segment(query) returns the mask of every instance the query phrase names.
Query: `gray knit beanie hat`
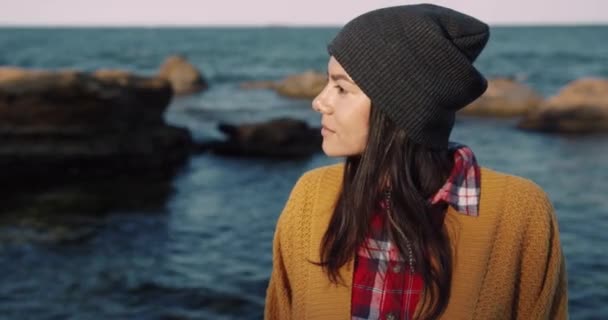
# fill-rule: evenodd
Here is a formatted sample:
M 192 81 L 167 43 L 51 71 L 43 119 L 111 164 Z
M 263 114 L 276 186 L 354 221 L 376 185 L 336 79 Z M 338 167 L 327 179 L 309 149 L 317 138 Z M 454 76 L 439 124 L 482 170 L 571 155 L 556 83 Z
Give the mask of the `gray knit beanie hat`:
M 341 65 L 356 83 L 371 100 L 373 106 L 378 108 L 403 129 L 411 140 L 434 149 L 446 149 L 457 111 L 482 95 L 487 87 L 487 80 L 472 64 L 485 46 L 489 36 L 489 27 L 484 23 L 472 17 L 451 9 L 429 4 L 419 4 L 383 8 L 365 13 L 348 22 L 328 45 L 328 51 Z

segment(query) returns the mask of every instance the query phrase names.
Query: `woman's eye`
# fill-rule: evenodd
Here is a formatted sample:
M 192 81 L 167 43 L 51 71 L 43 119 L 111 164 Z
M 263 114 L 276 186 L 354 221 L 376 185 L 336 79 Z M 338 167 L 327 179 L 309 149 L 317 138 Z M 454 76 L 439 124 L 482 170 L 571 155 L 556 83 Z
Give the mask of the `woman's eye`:
M 338 93 L 341 94 L 347 93 L 346 92 L 341 86 L 337 85 L 334 87 L 338 89 Z

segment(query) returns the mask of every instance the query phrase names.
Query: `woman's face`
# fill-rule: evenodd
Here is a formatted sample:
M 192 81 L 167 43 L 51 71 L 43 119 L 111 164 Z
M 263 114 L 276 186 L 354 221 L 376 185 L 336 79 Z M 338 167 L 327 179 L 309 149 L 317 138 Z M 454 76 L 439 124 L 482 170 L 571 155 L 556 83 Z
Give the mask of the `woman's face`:
M 322 148 L 326 155 L 333 157 L 341 157 L 361 154 L 366 146 L 369 126 L 369 118 L 371 106 L 371 101 L 354 82 L 332 55 L 328 63 L 328 83 L 312 102 L 312 108 L 322 115 L 322 127 L 321 131 L 323 138 Z

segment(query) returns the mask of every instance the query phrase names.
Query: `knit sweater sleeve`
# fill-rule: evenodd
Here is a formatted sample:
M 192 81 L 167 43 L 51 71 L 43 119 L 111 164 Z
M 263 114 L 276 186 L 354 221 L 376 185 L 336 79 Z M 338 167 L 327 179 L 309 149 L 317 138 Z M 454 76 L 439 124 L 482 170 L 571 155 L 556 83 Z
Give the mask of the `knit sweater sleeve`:
M 320 173 L 320 168 L 306 173 L 296 183 L 278 220 L 273 241 L 273 262 L 271 275 L 266 294 L 264 320 L 288 320 L 293 318 L 295 306 L 294 293 L 301 289 L 302 281 L 301 277 L 303 265 L 300 260 L 304 258 L 306 243 L 303 233 L 310 228 L 306 223 L 306 217 L 310 216 L 311 190 Z
M 524 226 L 521 250 L 520 273 L 521 277 L 518 286 L 519 295 L 517 300 L 517 319 L 536 319 L 559 320 L 568 318 L 567 297 L 567 285 L 565 263 L 560 242 L 558 225 L 554 209 L 547 195 L 540 187 L 528 180 L 517 178 L 520 182 L 511 184 L 511 193 L 520 195 L 520 197 L 514 197 L 515 201 L 510 203 L 511 208 L 519 211 L 523 214 L 521 218 L 525 221 Z
M 265 304 L 264 319 L 290 319 L 291 311 L 291 289 L 285 265 L 284 252 L 285 248 L 282 244 L 281 238 L 285 237 L 285 227 L 282 227 L 282 214 L 276 226 L 273 242 L 273 258 L 272 271 L 267 290 Z

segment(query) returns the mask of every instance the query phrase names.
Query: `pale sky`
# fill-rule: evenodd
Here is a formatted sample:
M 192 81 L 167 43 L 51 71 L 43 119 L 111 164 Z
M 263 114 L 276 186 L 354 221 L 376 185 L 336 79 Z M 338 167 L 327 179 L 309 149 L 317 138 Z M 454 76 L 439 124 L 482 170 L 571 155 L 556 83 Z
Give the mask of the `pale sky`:
M 0 0 L 0 25 L 73 25 L 108 26 L 235 25 L 325 25 L 340 26 L 361 13 L 380 7 L 416 3 L 418 1 L 366 0 L 301 0 L 297 1 L 279 0 L 92 0 Z M 608 24 L 608 0 L 427 0 L 426 2 L 446 6 L 466 13 L 491 24 Z

